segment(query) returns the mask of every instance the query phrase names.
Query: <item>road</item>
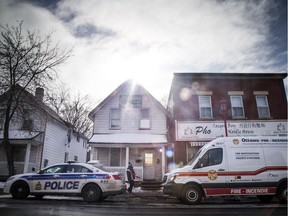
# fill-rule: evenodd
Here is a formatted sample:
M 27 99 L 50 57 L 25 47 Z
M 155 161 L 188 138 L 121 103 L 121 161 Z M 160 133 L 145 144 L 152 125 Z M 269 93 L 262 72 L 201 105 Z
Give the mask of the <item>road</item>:
M 175 199 L 163 196 L 141 196 L 138 194 L 133 195 L 127 194 L 119 196 L 106 198 L 106 200 L 98 203 L 86 203 L 81 198 L 69 197 L 55 197 L 51 196 L 46 197 L 42 200 L 38 200 L 33 197 L 30 197 L 25 200 L 14 200 L 9 196 L 0 196 L 0 214 L 7 216 L 13 215 L 34 216 L 50 215 L 73 216 L 91 215 L 95 216 L 102 215 L 115 215 L 119 216 L 124 215 L 202 215 L 251 215 L 255 216 L 259 215 L 264 216 L 287 216 L 287 205 L 274 202 L 267 204 L 262 204 L 256 199 L 249 199 L 238 201 L 224 200 L 206 200 L 200 205 L 193 206 L 185 205 Z

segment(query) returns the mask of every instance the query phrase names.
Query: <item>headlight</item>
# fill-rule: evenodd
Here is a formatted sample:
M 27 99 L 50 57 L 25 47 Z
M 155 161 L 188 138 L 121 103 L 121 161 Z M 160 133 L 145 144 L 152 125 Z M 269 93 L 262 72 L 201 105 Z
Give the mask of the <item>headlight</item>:
M 168 177 L 168 182 L 172 182 L 177 178 L 178 174 L 174 174 Z
M 14 179 L 16 177 L 12 176 L 10 177 L 9 177 L 7 181 L 10 181 Z

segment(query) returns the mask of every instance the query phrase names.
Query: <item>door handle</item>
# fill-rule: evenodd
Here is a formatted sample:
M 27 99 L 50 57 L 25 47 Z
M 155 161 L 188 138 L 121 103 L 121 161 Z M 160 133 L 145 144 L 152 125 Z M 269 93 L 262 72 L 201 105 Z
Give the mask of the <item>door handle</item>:
M 225 169 L 221 168 L 219 169 L 217 170 L 219 171 L 225 171 Z
M 54 177 L 52 178 L 59 178 L 61 176 L 57 174 L 56 174 L 52 176 Z
M 88 176 L 83 174 L 79 176 L 82 178 L 86 178 Z

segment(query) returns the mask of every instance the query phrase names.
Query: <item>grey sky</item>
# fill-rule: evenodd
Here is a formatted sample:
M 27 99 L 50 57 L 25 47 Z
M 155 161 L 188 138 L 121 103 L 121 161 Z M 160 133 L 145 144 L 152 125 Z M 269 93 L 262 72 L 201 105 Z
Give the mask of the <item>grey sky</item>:
M 94 98 L 103 99 L 124 81 L 131 78 L 136 80 L 158 99 L 164 95 L 168 95 L 172 78 L 174 72 L 215 72 L 272 73 L 287 72 L 287 0 L 281 0 L 148 0 L 54 0 L 50 1 L 40 0 L 12 0 L 8 1 L 0 0 L 0 12 L 1 24 L 16 24 L 16 20 L 24 20 L 24 28 L 39 29 L 43 34 L 55 30 L 54 39 L 61 42 L 64 47 L 74 46 L 74 54 L 67 63 L 59 69 L 60 78 L 71 88 L 90 95 Z

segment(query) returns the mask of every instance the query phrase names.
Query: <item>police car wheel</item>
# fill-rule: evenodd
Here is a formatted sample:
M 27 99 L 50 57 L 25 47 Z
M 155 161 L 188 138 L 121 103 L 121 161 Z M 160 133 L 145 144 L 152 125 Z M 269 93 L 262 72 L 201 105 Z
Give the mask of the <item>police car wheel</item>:
M 100 200 L 102 196 L 102 194 L 101 190 L 98 185 L 93 184 L 89 184 L 85 186 L 82 191 L 82 195 L 83 199 L 87 202 L 96 202 Z
M 200 188 L 198 186 L 194 185 L 186 185 L 183 189 L 181 196 L 181 200 L 186 204 L 193 205 L 200 203 L 202 198 L 202 194 Z
M 11 190 L 11 194 L 14 199 L 23 199 L 27 198 L 30 192 L 29 189 L 29 185 L 28 187 L 27 183 L 23 182 L 19 181 L 21 182 L 16 182 L 12 185 Z

